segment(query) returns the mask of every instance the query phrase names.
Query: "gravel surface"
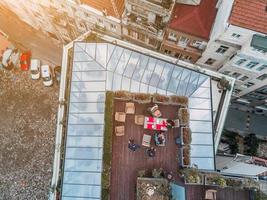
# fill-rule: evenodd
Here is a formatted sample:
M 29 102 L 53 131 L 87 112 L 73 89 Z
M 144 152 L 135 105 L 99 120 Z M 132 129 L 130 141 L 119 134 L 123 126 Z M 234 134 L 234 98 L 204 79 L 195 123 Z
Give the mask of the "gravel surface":
M 0 200 L 40 200 L 47 199 L 48 195 L 52 172 L 52 167 L 54 151 L 54 144 L 56 125 L 56 119 L 58 95 L 58 86 L 48 87 L 44 87 L 41 80 L 31 80 L 29 72 L 14 71 L 7 71 L 0 68 Z

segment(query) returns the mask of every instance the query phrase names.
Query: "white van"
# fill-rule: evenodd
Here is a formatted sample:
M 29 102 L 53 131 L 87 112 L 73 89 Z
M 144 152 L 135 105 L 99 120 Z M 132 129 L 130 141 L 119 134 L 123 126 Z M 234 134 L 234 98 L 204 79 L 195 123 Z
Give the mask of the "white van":
M 40 78 L 41 63 L 39 59 L 31 59 L 30 69 L 31 73 L 31 78 L 34 80 L 36 80 Z
M 42 65 L 41 68 L 41 76 L 43 80 L 43 84 L 46 86 L 52 86 L 53 84 L 53 80 L 52 73 L 51 69 L 49 65 Z

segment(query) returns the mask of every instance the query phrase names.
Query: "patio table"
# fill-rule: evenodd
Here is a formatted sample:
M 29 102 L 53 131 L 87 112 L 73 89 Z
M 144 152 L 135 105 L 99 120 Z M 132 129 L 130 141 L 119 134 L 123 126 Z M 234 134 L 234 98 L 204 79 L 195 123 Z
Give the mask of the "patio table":
M 163 118 L 147 117 L 145 117 L 144 124 L 144 128 L 147 129 L 152 130 L 167 131 L 167 124 L 166 120 L 168 119 Z

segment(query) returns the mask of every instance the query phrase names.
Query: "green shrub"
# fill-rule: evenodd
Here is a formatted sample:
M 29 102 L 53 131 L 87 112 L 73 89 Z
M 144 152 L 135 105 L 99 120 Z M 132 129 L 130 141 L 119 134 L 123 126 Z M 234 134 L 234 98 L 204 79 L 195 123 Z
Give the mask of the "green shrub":
M 106 92 L 105 111 L 105 120 L 104 135 L 104 139 L 103 158 L 103 162 L 102 181 L 102 200 L 107 200 L 109 199 L 110 187 L 110 175 L 111 171 L 112 153 L 112 145 L 113 125 L 113 109 L 114 103 L 113 101 L 114 97 L 114 93 L 109 91 Z

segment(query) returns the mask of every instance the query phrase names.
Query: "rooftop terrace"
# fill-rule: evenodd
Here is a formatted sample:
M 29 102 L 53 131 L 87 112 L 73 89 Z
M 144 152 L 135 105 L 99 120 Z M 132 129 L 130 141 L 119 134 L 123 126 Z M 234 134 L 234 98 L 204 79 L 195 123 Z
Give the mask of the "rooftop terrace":
M 105 99 L 106 91 L 126 90 L 131 92 L 154 93 L 169 95 L 187 96 L 189 99 L 190 127 L 192 131 L 191 156 L 191 163 L 197 165 L 199 169 L 210 170 L 215 170 L 214 159 L 213 128 L 213 106 L 219 104 L 220 100 L 214 103 L 213 92 L 214 88 L 213 77 L 217 78 L 221 76 L 216 73 L 204 71 L 181 62 L 175 63 L 166 60 L 166 56 L 147 50 L 141 48 L 124 45 L 117 45 L 110 43 L 97 43 L 75 42 L 73 45 L 73 60 L 69 72 L 69 76 L 65 75 L 64 80 L 69 81 L 68 87 L 64 89 L 69 92 L 68 101 L 68 107 L 65 137 L 66 138 L 63 168 L 61 197 L 68 200 L 77 198 L 90 199 L 101 199 L 101 179 L 102 165 Z M 174 168 L 177 162 L 171 166 L 166 159 L 166 165 Z M 223 106 L 228 105 L 230 100 L 226 99 Z M 63 59 L 68 58 L 63 55 Z M 59 123 L 58 126 L 63 125 Z

